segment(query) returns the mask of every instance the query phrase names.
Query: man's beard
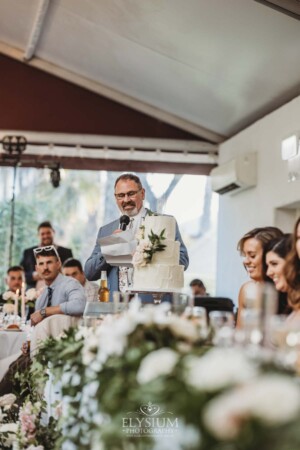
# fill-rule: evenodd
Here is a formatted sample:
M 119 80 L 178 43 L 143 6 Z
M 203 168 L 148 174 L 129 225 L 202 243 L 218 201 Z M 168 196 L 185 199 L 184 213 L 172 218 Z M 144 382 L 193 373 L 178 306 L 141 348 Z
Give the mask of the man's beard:
M 51 239 L 47 239 L 41 242 L 41 246 L 48 246 L 53 245 L 53 240 Z
M 136 205 L 132 203 L 128 203 L 125 205 L 120 207 L 121 213 L 130 217 L 133 217 L 137 215 L 139 211 L 138 210 Z M 124 206 L 129 206 L 127 205 L 134 206 L 134 208 L 130 210 L 126 210 L 125 211 Z

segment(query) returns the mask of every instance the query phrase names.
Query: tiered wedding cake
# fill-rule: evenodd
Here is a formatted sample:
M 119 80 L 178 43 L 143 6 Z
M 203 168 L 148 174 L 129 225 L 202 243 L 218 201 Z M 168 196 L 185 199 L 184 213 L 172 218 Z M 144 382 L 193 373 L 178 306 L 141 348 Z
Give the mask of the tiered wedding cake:
M 133 259 L 134 269 L 134 290 L 147 290 L 152 291 L 169 290 L 170 292 L 182 288 L 184 284 L 184 266 L 179 265 L 179 258 L 180 242 L 175 240 L 176 223 L 174 217 L 164 216 L 158 216 L 153 215 L 145 217 L 143 235 L 139 242 L 136 253 Z M 151 238 L 154 235 L 161 236 L 163 231 L 163 236 L 160 242 L 165 248 L 161 251 L 154 252 L 150 262 L 146 262 L 145 257 L 148 257 L 147 249 L 151 251 L 152 245 Z

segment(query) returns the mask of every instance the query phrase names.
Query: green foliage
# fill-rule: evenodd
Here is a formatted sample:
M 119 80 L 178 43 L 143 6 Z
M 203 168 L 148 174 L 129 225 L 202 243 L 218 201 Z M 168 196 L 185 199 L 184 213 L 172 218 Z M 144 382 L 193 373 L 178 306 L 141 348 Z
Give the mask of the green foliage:
M 72 248 L 74 256 L 80 259 L 85 257 L 90 251 L 93 244 L 96 233 L 96 229 L 91 228 L 89 217 L 97 215 L 101 192 L 99 172 L 81 171 L 64 171 L 60 187 L 55 190 L 49 181 L 49 170 L 19 169 L 15 199 L 15 212 L 13 232 L 14 236 L 11 264 L 15 265 L 20 263 L 24 249 L 37 244 L 37 225 L 46 219 L 51 221 L 56 231 L 56 243 Z M 1 256 L 0 265 L 0 292 L 5 291 L 5 275 L 10 263 L 9 258 L 11 227 L 11 209 L 12 205 L 10 200 L 1 200 L 0 205 L 0 252 Z M 85 249 L 86 236 L 93 234 L 93 243 L 87 243 L 88 248 Z
M 165 229 L 163 229 L 159 235 L 155 234 L 152 229 L 148 237 L 151 244 L 151 245 L 149 249 L 147 247 L 144 251 L 145 255 L 144 260 L 145 258 L 146 263 L 150 263 L 154 254 L 157 252 L 165 251 L 166 245 L 161 242 L 166 239 L 164 235 L 165 233 Z

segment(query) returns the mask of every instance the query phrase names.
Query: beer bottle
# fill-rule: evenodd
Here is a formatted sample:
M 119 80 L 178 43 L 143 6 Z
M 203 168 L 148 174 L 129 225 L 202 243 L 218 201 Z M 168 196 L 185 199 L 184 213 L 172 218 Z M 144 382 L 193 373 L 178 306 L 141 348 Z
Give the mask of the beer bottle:
M 98 293 L 98 300 L 101 302 L 109 302 L 109 290 L 107 284 L 107 272 L 105 271 L 101 271 L 101 275 L 100 286 Z

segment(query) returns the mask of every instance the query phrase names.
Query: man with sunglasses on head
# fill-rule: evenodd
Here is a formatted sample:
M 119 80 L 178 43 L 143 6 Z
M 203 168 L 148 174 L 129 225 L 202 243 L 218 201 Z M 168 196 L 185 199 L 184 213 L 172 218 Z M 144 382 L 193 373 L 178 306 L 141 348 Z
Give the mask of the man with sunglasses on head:
M 41 280 L 40 276 L 35 269 L 36 261 L 35 263 L 34 248 L 55 245 L 60 258 L 62 263 L 67 259 L 73 256 L 71 249 L 60 246 L 54 244 L 54 238 L 55 232 L 52 225 L 49 221 L 43 221 L 38 227 L 39 246 L 35 246 L 24 250 L 22 258 L 20 265 L 24 267 L 27 286 L 29 288 L 34 288 L 39 289 L 44 284 Z
M 55 246 L 51 246 L 41 247 L 34 250 L 36 261 L 36 270 L 41 278 L 45 280 L 46 286 L 36 302 L 35 311 L 31 316 L 31 321 L 32 325 L 36 325 L 47 317 L 57 314 L 63 314 L 73 316 L 82 316 L 86 302 L 84 290 L 80 283 L 72 277 L 68 277 L 61 274 L 61 262 Z
M 99 279 L 101 275 L 101 271 L 107 271 L 108 277 L 108 286 L 110 290 L 110 301 L 112 301 L 112 295 L 114 291 L 125 291 L 133 286 L 133 269 L 126 267 L 118 267 L 109 265 L 102 254 L 99 239 L 116 233 L 120 232 L 120 220 L 117 219 L 112 222 L 100 228 L 94 249 L 91 255 L 85 263 L 85 273 L 88 280 L 94 281 Z M 128 228 L 132 229 L 134 234 L 137 234 L 138 230 L 149 211 L 142 205 L 145 198 L 145 191 L 138 176 L 131 173 L 125 173 L 118 177 L 115 183 L 115 199 L 121 214 L 129 217 L 129 223 Z M 180 242 L 180 264 L 187 268 L 189 261 L 187 250 L 182 239 L 176 222 L 176 234 L 175 239 Z M 153 302 L 153 297 L 150 295 L 141 295 L 143 302 Z M 166 296 L 162 300 L 167 300 Z

